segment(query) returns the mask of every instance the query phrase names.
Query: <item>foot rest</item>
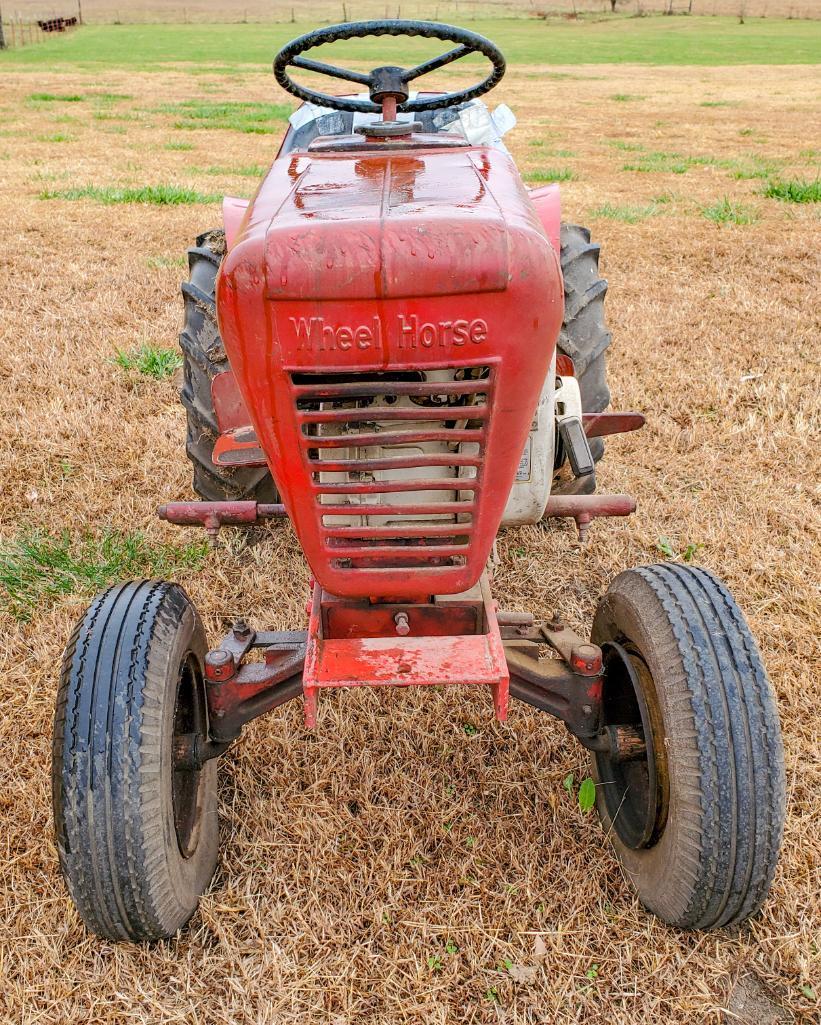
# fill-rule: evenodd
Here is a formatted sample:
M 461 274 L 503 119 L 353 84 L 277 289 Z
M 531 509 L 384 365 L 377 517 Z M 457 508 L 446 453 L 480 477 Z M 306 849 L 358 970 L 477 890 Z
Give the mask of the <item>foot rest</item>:
M 320 635 L 320 612 L 321 592 L 317 584 L 314 592 L 303 676 L 305 723 L 309 728 L 315 724 L 317 691 L 322 688 L 370 686 L 381 687 L 484 685 L 492 688 L 496 718 L 504 720 L 507 714 L 509 673 L 498 626 L 492 605 L 486 606 L 487 633 L 453 636 L 336 638 L 326 639 Z

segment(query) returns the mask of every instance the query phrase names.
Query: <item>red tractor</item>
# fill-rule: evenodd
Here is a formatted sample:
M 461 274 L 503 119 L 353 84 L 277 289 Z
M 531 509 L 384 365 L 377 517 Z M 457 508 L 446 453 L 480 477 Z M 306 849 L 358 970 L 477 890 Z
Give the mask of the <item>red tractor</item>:
M 224 231 L 202 235 L 189 253 L 182 398 L 189 415 L 188 449 L 202 501 L 164 504 L 158 514 L 171 523 L 204 526 L 213 538 L 222 525 L 251 525 L 281 514 L 290 517 L 313 574 L 306 631 L 269 632 L 240 621 L 209 651 L 200 618 L 181 586 L 155 579 L 122 583 L 97 596 L 75 629 L 64 656 L 56 713 L 53 770 L 54 813 L 61 868 L 86 926 L 110 939 L 151 940 L 171 935 L 191 917 L 217 863 L 217 758 L 238 738 L 244 723 L 289 700 L 302 698 L 306 728 L 315 727 L 319 695 L 333 688 L 464 685 L 487 688 L 497 719 L 506 720 L 511 696 L 559 718 L 591 755 L 600 819 L 644 906 L 676 927 L 706 929 L 739 923 L 761 908 L 775 868 L 786 808 L 783 757 L 775 699 L 750 629 L 727 588 L 705 569 L 672 563 L 636 567 L 617 576 L 598 606 L 589 641 L 558 620 L 498 610 L 486 571 L 499 526 L 573 516 L 583 537 L 592 518 L 633 512 L 630 496 L 595 494 L 595 466 L 605 436 L 641 427 L 640 414 L 606 412 L 604 293 L 596 247 L 583 228 L 562 225 L 556 186 L 527 191 L 501 139 L 509 111 L 491 113 L 476 99 L 499 83 L 506 66 L 498 48 L 473 32 L 425 22 L 387 21 L 330 26 L 290 42 L 274 61 L 278 84 L 303 100 L 253 201 L 226 200 Z M 447 53 L 408 69 L 386 64 L 365 75 L 308 59 L 302 53 L 335 40 L 384 35 L 431 37 L 456 44 Z M 474 52 L 486 56 L 492 68 L 480 85 L 454 93 L 412 93 L 416 79 Z M 293 82 L 289 67 L 357 83 L 363 95 L 328 96 Z

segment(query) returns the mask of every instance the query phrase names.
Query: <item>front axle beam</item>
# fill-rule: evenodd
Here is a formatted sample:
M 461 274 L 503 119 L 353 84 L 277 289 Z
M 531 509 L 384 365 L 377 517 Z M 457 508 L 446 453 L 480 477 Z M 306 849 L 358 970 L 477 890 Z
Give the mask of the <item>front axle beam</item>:
M 530 613 L 499 612 L 497 618 L 508 672 L 510 695 L 563 721 L 571 733 L 589 750 L 605 751 L 615 760 L 626 761 L 642 757 L 644 743 L 640 733 L 623 726 L 601 727 L 601 703 L 605 671 L 600 648 L 584 640 L 556 617 L 548 622 L 536 622 Z M 308 635 L 305 631 L 255 632 L 242 620 L 237 620 L 228 635 L 206 658 L 204 683 L 208 709 L 209 730 L 207 738 L 188 733 L 175 739 L 175 765 L 199 770 L 205 762 L 224 753 L 239 736 L 244 725 L 266 712 L 303 695 L 303 676 Z M 263 649 L 263 661 L 245 662 L 246 656 L 254 649 Z M 556 657 L 545 657 L 545 647 L 551 649 Z

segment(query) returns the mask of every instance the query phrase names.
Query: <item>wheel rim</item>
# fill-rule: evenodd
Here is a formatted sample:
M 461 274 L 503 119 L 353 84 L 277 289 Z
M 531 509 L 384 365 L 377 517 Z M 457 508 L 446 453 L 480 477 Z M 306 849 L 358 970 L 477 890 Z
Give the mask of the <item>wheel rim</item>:
M 172 745 L 173 761 L 172 799 L 176 837 L 180 852 L 185 859 L 191 857 L 195 852 L 199 839 L 205 789 L 202 771 L 192 767 L 190 763 L 182 760 L 177 753 L 186 746 L 181 740 L 192 735 L 199 737 L 205 736 L 206 718 L 205 714 L 203 680 L 199 664 L 193 653 L 188 652 L 180 665 L 176 691 Z
M 608 752 L 596 752 L 596 759 L 602 797 L 612 828 L 625 846 L 634 849 L 650 847 L 657 843 L 666 823 L 669 792 L 661 715 L 653 679 L 647 664 L 636 646 L 626 639 L 623 644 L 609 642 L 602 645 L 605 679 L 602 709 L 602 727 L 628 727 L 638 731 L 644 744 L 642 755 L 623 758 Z

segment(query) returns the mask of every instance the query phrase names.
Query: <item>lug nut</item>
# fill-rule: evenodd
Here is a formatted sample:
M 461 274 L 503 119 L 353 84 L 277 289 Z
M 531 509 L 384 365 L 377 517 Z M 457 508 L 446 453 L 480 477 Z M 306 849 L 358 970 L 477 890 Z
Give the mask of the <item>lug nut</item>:
M 410 632 L 410 627 L 407 613 L 403 612 L 399 612 L 394 616 L 394 620 L 396 627 L 396 633 L 400 636 L 407 636 Z

